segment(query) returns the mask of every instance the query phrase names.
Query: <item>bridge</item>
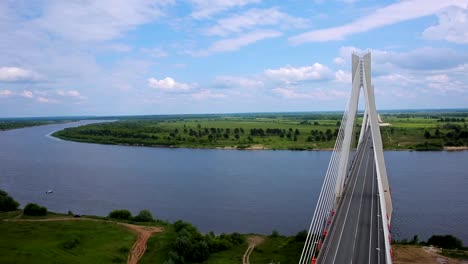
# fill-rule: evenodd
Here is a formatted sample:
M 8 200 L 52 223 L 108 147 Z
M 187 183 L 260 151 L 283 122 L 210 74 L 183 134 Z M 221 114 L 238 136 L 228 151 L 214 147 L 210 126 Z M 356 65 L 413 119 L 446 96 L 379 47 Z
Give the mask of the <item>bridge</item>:
M 379 124 L 379 117 L 376 110 L 374 90 L 371 80 L 371 54 L 367 53 L 362 56 L 356 54 L 352 54 L 352 90 L 348 105 L 342 119 L 341 124 L 316 207 L 314 212 L 299 264 L 364 263 L 392 263 L 392 257 L 390 227 L 392 212 L 392 204 L 383 152 L 383 147 Z M 358 105 L 361 91 L 365 100 L 365 109 L 361 123 L 356 125 Z

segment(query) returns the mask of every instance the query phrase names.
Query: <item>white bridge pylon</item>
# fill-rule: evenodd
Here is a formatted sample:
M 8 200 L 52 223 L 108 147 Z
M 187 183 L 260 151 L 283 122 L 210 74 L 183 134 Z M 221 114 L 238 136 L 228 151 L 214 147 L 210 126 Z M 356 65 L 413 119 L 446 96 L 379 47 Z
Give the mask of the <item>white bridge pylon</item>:
M 351 143 L 353 136 L 353 129 L 355 125 L 355 121 L 359 100 L 360 91 L 363 90 L 365 101 L 365 110 L 358 145 L 359 146 L 363 140 L 364 133 L 370 128 L 373 142 L 377 174 L 379 185 L 379 194 L 383 193 L 384 201 L 382 209 L 386 209 L 386 213 L 389 223 L 391 220 L 392 210 L 393 210 L 387 175 L 386 167 L 383 154 L 383 147 L 375 101 L 374 88 L 371 81 L 371 54 L 368 53 L 361 57 L 352 53 L 352 90 L 347 112 L 347 120 L 344 135 L 344 139 L 338 175 L 338 180 L 335 189 L 335 196 L 338 200 L 343 193 L 344 182 L 348 172 L 350 160 Z
M 324 181 L 309 229 L 307 238 L 301 256 L 299 263 L 304 264 L 314 263 L 322 246 L 323 238 L 326 234 L 326 229 L 340 202 L 343 195 L 345 183 L 349 174 L 352 163 L 353 153 L 351 152 L 353 143 L 360 94 L 362 89 L 365 102 L 365 108 L 357 146 L 359 151 L 360 144 L 365 141 L 364 135 L 371 135 L 373 147 L 373 151 L 377 176 L 377 181 L 383 233 L 385 238 L 386 263 L 391 264 L 390 231 L 389 231 L 392 213 L 393 209 L 383 152 L 383 147 L 379 124 L 379 117 L 377 113 L 375 101 L 374 89 L 371 78 L 371 54 L 369 52 L 361 56 L 352 53 L 352 90 L 348 105 L 343 115 L 341 125 L 331 157 Z

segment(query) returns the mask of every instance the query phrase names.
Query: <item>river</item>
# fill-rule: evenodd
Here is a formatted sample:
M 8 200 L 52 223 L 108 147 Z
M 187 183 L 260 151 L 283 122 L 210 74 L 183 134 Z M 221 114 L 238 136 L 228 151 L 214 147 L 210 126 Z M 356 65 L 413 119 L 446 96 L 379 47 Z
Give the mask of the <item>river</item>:
M 80 143 L 60 140 L 46 135 L 63 128 L 91 123 L 97 121 L 82 121 L 73 123 L 48 125 L 0 132 L 0 188 L 8 192 L 23 205 L 29 202 L 39 203 L 52 211 L 65 213 L 69 210 L 79 214 L 107 215 L 111 210 L 126 208 L 134 213 L 147 208 L 157 218 L 173 221 L 179 219 L 191 222 L 202 231 L 256 233 L 268 234 L 275 230 L 288 235 L 293 234 L 308 227 L 330 158 L 331 151 L 247 151 L 136 147 Z M 394 206 L 392 229 L 393 236 L 398 239 L 409 238 L 416 234 L 425 240 L 432 234 L 453 234 L 468 244 L 468 151 L 452 152 L 430 152 L 386 151 L 385 155 Z M 44 194 L 49 189 L 55 190 L 53 194 Z

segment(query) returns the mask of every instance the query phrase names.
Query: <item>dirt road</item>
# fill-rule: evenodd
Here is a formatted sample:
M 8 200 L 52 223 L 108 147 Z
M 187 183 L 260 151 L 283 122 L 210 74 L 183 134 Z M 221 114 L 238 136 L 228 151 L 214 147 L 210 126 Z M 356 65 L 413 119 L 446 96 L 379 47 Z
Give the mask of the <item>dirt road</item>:
M 256 236 L 251 236 L 247 238 L 248 240 L 249 245 L 244 255 L 243 256 L 243 264 L 250 264 L 249 259 L 252 252 L 255 247 L 256 246 L 260 244 L 265 241 L 264 237 Z

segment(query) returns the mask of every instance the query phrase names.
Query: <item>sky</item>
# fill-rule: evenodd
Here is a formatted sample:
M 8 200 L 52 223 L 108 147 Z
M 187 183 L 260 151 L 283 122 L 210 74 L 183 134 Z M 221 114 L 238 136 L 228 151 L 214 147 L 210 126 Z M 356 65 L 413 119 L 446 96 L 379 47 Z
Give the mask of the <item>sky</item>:
M 311 111 L 344 111 L 351 88 L 351 54 L 370 51 L 372 55 L 372 76 L 378 109 L 431 109 L 468 107 L 468 0 L 404 0 L 398 1 L 356 0 L 301 0 L 281 1 L 251 0 L 155 0 L 49 0 L 1 0 L 0 5 L 0 117 L 88 115 L 131 115 Z

